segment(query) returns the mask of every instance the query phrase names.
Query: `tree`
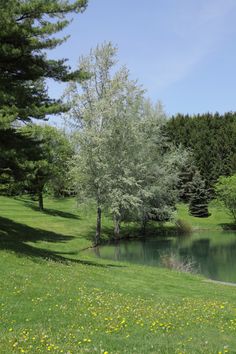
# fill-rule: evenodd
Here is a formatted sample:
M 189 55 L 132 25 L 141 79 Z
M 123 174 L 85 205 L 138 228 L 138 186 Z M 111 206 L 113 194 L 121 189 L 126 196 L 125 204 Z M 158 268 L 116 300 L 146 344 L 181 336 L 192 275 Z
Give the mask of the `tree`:
M 135 82 L 130 80 L 128 71 L 124 66 L 112 75 L 116 61 L 116 50 L 110 42 L 97 47 L 91 51 L 89 56 L 80 58 L 80 70 L 89 72 L 92 76 L 87 80 L 81 83 L 81 91 L 76 84 L 72 83 L 67 90 L 67 94 L 71 107 L 70 116 L 74 126 L 77 130 L 76 137 L 78 153 L 73 163 L 72 172 L 80 196 L 92 197 L 96 200 L 97 208 L 97 223 L 95 239 L 95 243 L 99 243 L 101 228 L 101 213 L 102 207 L 109 206 L 114 220 L 114 233 L 118 238 L 121 219 L 125 209 L 139 202 L 135 196 L 138 185 L 134 175 L 134 169 L 138 168 L 135 160 L 138 141 L 136 120 L 141 106 L 143 90 Z
M 193 179 L 191 183 L 191 187 L 189 203 L 189 212 L 192 216 L 199 217 L 207 217 L 210 215 L 208 211 L 208 204 L 209 194 L 206 188 L 206 185 L 199 172 L 200 171 L 196 171 L 194 175 Z
M 168 121 L 165 127 L 165 132 L 171 141 L 177 145 L 181 145 L 191 151 L 194 159 L 194 163 L 202 176 L 206 183 L 206 188 L 209 190 L 211 198 L 214 194 L 214 190 L 213 186 L 221 175 L 227 176 L 235 174 L 236 168 L 236 116 L 235 112 L 228 112 L 223 115 L 206 113 L 206 114 L 192 116 L 179 114 Z
M 62 193 L 66 182 L 68 161 L 72 158 L 73 152 L 71 145 L 69 141 L 63 132 L 51 126 L 47 125 L 42 126 L 38 125 L 29 125 L 21 129 L 21 133 L 34 141 L 37 147 L 29 148 L 27 152 L 28 156 L 24 163 L 23 167 L 25 175 L 25 181 L 23 185 L 31 194 L 38 196 L 39 206 L 40 211 L 44 209 L 43 200 L 43 193 L 46 187 L 50 185 L 51 188 L 57 196 Z
M 28 137 L 23 136 L 18 130 L 12 129 L 2 130 L 0 142 L 0 194 L 14 195 L 21 189 L 23 181 L 25 177 L 24 172 L 22 166 L 27 158 L 27 154 L 26 151 L 30 145 L 32 148 L 34 145 L 34 141 Z
M 155 107 L 148 101 L 144 100 L 142 119 L 140 126 L 140 148 L 142 167 L 139 171 L 139 180 L 141 180 L 141 188 L 139 192 L 139 197 L 141 201 L 135 218 L 141 222 L 144 233 L 146 228 L 147 223 L 151 220 L 159 222 L 164 222 L 172 218 L 179 192 L 177 188 L 181 171 L 186 163 L 189 154 L 181 148 L 177 148 L 171 144 L 163 133 L 163 127 L 167 124 L 167 119 L 162 105 L 159 102 Z
M 70 21 L 67 17 L 68 14 L 81 12 L 86 8 L 87 0 L 76 0 L 72 1 L 66 0 L 0 0 L 1 19 L 0 24 L 0 139 L 1 143 L 0 158 L 0 178 L 7 185 L 7 178 L 12 179 L 19 173 L 18 154 L 20 145 L 31 145 L 23 141 L 23 137 L 19 138 L 17 131 L 20 122 L 29 122 L 33 119 L 45 119 L 48 115 L 63 112 L 69 108 L 59 100 L 51 99 L 48 94 L 45 79 L 65 82 L 75 79 L 80 80 L 86 75 L 78 71 L 71 72 L 70 68 L 66 63 L 66 59 L 54 60 L 47 58 L 46 51 L 53 49 L 65 41 L 69 37 L 59 38 L 55 35 L 66 27 Z M 12 146 L 9 141 L 16 142 L 16 147 Z
M 68 37 L 60 38 L 53 37 L 53 35 L 65 28 L 70 22 L 66 17 L 67 13 L 84 11 L 87 2 L 83 0 L 70 1 L 66 0 L 51 0 L 47 1 L 43 0 L 7 0 L 0 0 L 1 21 L 0 26 L 0 117 L 1 127 L 9 127 L 10 123 L 16 120 L 28 121 L 32 118 L 44 119 L 47 114 L 58 113 L 65 109 L 60 100 L 49 99 L 44 80 L 48 78 L 58 81 L 68 81 L 74 78 L 82 77 L 80 72 L 70 72 L 70 68 L 65 64 L 66 60 L 52 60 L 47 58 L 45 51 L 52 49 L 64 42 Z
M 72 122 L 72 126 L 76 129 L 77 155 L 74 160 L 71 172 L 80 197 L 85 196 L 95 198 L 97 206 L 97 223 L 95 239 L 95 244 L 99 243 L 101 228 L 101 208 L 106 208 L 111 212 L 114 222 L 114 238 L 119 238 L 121 222 L 131 218 L 139 221 L 144 213 L 150 220 L 155 213 L 155 219 L 162 220 L 168 218 L 175 202 L 174 193 L 176 196 L 176 172 L 182 160 L 181 155 L 172 150 L 160 132 L 160 126 L 165 119 L 163 111 L 159 103 L 154 112 L 144 98 L 142 88 L 134 81 L 130 79 L 128 71 L 124 66 L 115 72 L 114 67 L 116 63 L 116 49 L 110 43 L 99 46 L 91 51 L 89 56 L 80 59 L 80 69 L 91 73 L 90 79 L 83 82 L 80 90 L 74 82 L 69 87 L 66 94 L 71 105 L 70 117 Z
M 180 172 L 179 176 L 179 180 L 177 188 L 179 192 L 179 200 L 185 203 L 188 203 L 190 199 L 193 186 L 192 187 L 194 177 L 196 173 L 198 170 L 195 162 L 192 153 L 189 153 L 189 155 L 186 161 L 186 162 Z
M 232 175 L 234 176 L 227 177 L 221 176 L 215 186 L 216 195 L 219 201 L 221 201 L 230 214 L 233 218 L 235 223 L 236 221 L 236 175 Z

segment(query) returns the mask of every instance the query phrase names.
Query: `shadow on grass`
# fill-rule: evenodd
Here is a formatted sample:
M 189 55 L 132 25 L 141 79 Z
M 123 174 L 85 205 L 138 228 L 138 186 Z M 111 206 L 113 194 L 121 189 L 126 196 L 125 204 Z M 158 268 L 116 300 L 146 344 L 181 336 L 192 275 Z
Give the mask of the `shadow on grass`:
M 218 224 L 222 227 L 223 230 L 228 231 L 236 231 L 236 223 L 220 223 L 222 224 Z
M 92 261 L 73 259 L 74 258 L 63 257 L 63 254 L 68 255 L 73 255 L 78 253 L 76 252 L 58 252 L 41 248 L 35 247 L 28 243 L 29 242 L 35 243 L 43 241 L 56 243 L 69 241 L 74 238 L 73 236 L 58 234 L 53 232 L 35 228 L 33 228 L 24 224 L 17 223 L 11 220 L 6 218 L 0 217 L 0 250 L 4 250 L 11 251 L 15 253 L 19 256 L 25 256 L 34 259 L 39 259 L 50 260 L 56 262 L 67 264 L 73 263 L 89 265 L 101 267 L 116 267 L 116 265 L 110 264 L 100 264 Z
M 56 209 L 46 208 L 45 207 L 43 211 L 40 211 L 38 206 L 36 206 L 34 201 L 24 201 L 24 204 L 28 207 L 35 211 L 37 211 L 43 214 L 49 215 L 52 216 L 57 216 L 64 218 L 75 219 L 79 220 L 80 219 L 78 215 L 71 213 L 58 210 Z

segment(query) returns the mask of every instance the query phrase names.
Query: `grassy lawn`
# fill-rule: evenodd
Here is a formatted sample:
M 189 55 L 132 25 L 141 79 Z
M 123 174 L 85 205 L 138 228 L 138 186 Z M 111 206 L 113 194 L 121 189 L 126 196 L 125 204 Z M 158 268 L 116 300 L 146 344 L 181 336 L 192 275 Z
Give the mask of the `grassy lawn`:
M 188 214 L 187 206 L 181 203 L 178 207 L 178 217 L 188 222 L 192 226 L 194 230 L 204 230 L 208 229 L 215 230 L 225 228 L 231 225 L 232 223 L 232 219 L 231 217 L 221 205 L 215 201 L 212 201 L 209 206 L 209 211 L 211 215 L 209 217 L 205 218 L 197 218 L 192 216 Z
M 88 353 L 141 353 L 236 353 L 236 287 L 225 286 L 208 282 L 204 278 L 158 268 L 105 261 L 84 254 L 83 249 L 90 246 L 96 217 L 90 207 L 77 209 L 73 199 L 45 201 L 46 211 L 40 214 L 34 203 L 27 199 L 0 197 L 0 256 L 1 278 L 0 324 L 1 328 L 0 353 Z M 215 209 L 208 221 L 202 220 L 193 225 L 197 228 L 220 227 L 219 220 L 223 223 L 230 222 L 226 214 L 215 205 Z M 188 217 L 184 208 L 180 207 L 179 214 L 181 218 Z M 111 226 L 110 219 L 104 218 L 105 229 Z

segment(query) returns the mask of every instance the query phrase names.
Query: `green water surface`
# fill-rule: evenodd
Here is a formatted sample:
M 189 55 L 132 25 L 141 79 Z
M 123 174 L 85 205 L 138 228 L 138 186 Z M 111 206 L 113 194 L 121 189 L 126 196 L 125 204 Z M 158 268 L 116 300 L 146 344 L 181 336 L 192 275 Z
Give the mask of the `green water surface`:
M 189 260 L 194 263 L 194 267 L 198 273 L 202 274 L 211 279 L 236 283 L 236 232 L 205 231 L 205 232 L 194 233 L 188 236 L 170 237 L 159 237 L 128 241 L 123 241 L 116 244 L 108 245 L 100 247 L 93 251 L 97 257 L 108 259 L 137 263 L 155 266 L 163 266 L 163 257 L 173 256 L 180 261 L 185 262 Z

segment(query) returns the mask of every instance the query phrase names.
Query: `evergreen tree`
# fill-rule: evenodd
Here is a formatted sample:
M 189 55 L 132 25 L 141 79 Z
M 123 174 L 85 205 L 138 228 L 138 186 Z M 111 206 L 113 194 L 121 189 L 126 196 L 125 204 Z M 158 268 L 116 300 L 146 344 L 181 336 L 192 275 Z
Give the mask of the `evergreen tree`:
M 24 163 L 29 157 L 31 149 L 37 150 L 37 145 L 35 141 L 29 137 L 22 135 L 20 131 L 12 128 L 1 130 L 0 149 L 0 194 L 14 195 L 21 191 L 22 187 L 25 178 L 24 167 L 23 169 Z M 35 151 L 34 155 L 37 153 Z
M 67 106 L 62 104 L 61 100 L 56 100 L 49 97 L 45 83 L 46 78 L 64 82 L 75 79 L 80 80 L 85 76 L 79 71 L 72 72 L 64 59 L 56 60 L 48 59 L 45 51 L 53 49 L 65 41 L 67 37 L 60 38 L 54 36 L 66 27 L 70 21 L 67 17 L 68 14 L 81 12 L 85 9 L 87 1 L 83 0 L 0 0 L 1 19 L 0 24 L 0 140 L 1 144 L 0 155 L 0 180 L 7 186 L 8 180 L 15 179 L 19 176 L 21 166 L 19 153 L 23 151 L 28 145 L 28 149 L 32 146 L 30 140 L 24 136 L 20 137 L 18 131 L 19 122 L 29 122 L 33 119 L 44 119 L 50 114 L 55 114 L 67 110 Z
M 236 113 L 230 112 L 223 115 L 209 113 L 195 116 L 183 115 L 179 114 L 168 121 L 164 129 L 171 142 L 175 143 L 177 146 L 181 145 L 191 151 L 193 156 L 195 165 L 201 174 L 206 183 L 206 186 L 212 196 L 214 192 L 213 186 L 221 175 L 228 176 L 234 174 L 236 169 Z
M 191 184 L 191 188 L 189 206 L 189 212 L 192 216 L 199 217 L 207 217 L 210 215 L 208 211 L 208 193 L 206 187 L 205 182 L 198 171 L 196 171 Z
M 0 10 L 1 14 L 0 33 L 0 127 L 7 127 L 12 122 L 16 120 L 28 121 L 32 118 L 44 119 L 47 114 L 57 113 L 65 110 L 60 100 L 49 99 L 44 80 L 48 78 L 58 81 L 68 81 L 74 78 L 82 77 L 80 72 L 70 72 L 70 67 L 66 66 L 66 59 L 56 60 L 48 59 L 45 50 L 49 50 L 54 48 L 64 42 L 68 37 L 58 38 L 52 36 L 68 26 L 69 20 L 65 18 L 68 13 L 82 11 L 86 5 L 86 0 L 80 0 L 72 1 L 64 0 L 7 0 L 0 0 Z
M 185 164 L 183 165 L 179 174 L 179 179 L 177 187 L 179 193 L 178 194 L 179 200 L 184 202 L 185 203 L 189 202 L 189 200 L 191 196 L 193 179 L 197 170 L 196 164 L 191 154 L 190 153 L 188 157 L 186 160 Z

